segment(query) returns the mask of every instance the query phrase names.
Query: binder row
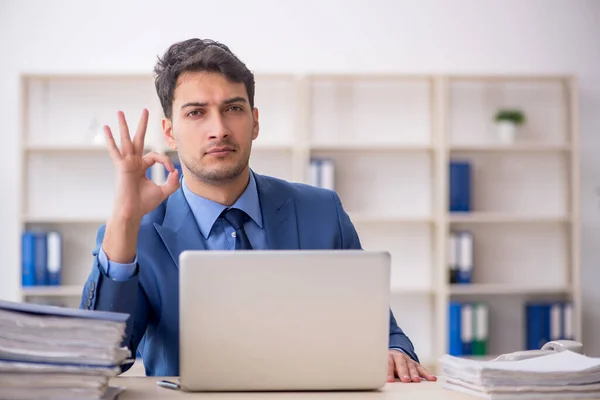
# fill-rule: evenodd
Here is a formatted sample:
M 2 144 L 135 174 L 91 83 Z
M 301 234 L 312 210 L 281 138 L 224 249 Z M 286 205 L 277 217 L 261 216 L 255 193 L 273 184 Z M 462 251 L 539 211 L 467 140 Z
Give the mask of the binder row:
M 488 354 L 489 309 L 487 304 L 479 302 L 470 303 L 466 302 L 451 301 L 449 305 L 448 324 L 448 354 L 455 356 L 479 356 Z M 529 302 L 525 304 L 525 337 L 524 350 L 536 350 L 541 349 L 543 345 L 550 341 L 557 340 L 574 340 L 572 320 L 573 316 L 573 307 L 571 302 L 554 301 L 556 302 Z
M 539 349 L 546 343 L 553 340 L 574 340 L 572 324 L 573 308 L 572 303 L 568 301 L 562 302 L 530 302 L 525 305 L 526 323 L 526 327 L 525 346 L 526 350 L 532 350 Z
M 332 190 L 335 190 L 335 164 L 333 160 L 328 158 L 314 158 L 310 160 L 309 171 L 309 185 L 315 186 Z
M 474 245 L 472 232 L 466 230 L 462 231 L 451 231 L 449 237 L 449 280 L 451 284 L 468 284 L 472 283 L 474 252 Z
M 22 244 L 21 248 L 22 256 L 22 287 L 39 286 L 55 286 L 61 284 L 62 259 L 62 238 L 59 232 L 53 231 L 33 231 L 27 230 L 22 233 Z
M 479 302 L 470 303 L 451 301 L 449 304 L 448 354 L 455 356 L 480 356 L 487 355 L 488 351 L 489 311 L 487 304 Z

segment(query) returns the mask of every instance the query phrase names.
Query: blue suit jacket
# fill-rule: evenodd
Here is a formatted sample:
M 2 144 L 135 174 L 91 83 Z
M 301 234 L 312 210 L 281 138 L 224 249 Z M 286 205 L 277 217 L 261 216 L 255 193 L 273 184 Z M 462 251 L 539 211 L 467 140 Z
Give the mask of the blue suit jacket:
M 100 228 L 97 236 L 93 267 L 84 287 L 80 308 L 121 312 L 129 314 L 124 345 L 128 346 L 134 355 L 138 349 L 142 355 L 147 375 L 179 376 L 179 286 L 178 265 L 180 252 L 189 249 L 204 250 L 204 241 L 181 188 L 144 218 L 139 231 L 137 253 L 137 268 L 133 277 L 125 281 L 117 281 L 108 277 L 99 263 L 98 255 L 104 235 L 105 225 Z M 276 250 L 299 249 L 360 249 L 361 245 L 357 234 L 336 193 L 331 191 L 306 185 L 284 181 L 254 173 L 267 237 L 268 248 Z M 400 348 L 418 362 L 413 345 L 396 323 L 393 313 L 390 310 L 390 347 Z M 340 327 L 340 332 L 350 328 Z

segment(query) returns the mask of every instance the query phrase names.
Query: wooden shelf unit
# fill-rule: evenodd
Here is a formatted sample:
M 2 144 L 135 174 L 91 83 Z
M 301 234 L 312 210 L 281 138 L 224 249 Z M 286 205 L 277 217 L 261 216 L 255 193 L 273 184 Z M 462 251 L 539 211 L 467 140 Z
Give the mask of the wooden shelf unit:
M 492 354 L 521 349 L 523 338 L 510 332 L 524 329 L 506 310 L 522 306 L 524 301 L 541 295 L 573 300 L 575 337 L 581 341 L 581 315 L 580 266 L 577 83 L 571 76 L 481 76 L 373 74 L 256 75 L 256 105 L 260 111 L 261 132 L 254 144 L 251 166 L 257 172 L 307 184 L 311 157 L 328 157 L 335 161 L 335 187 L 356 226 L 365 249 L 390 251 L 392 258 L 392 305 L 399 324 L 413 341 L 422 360 L 430 366 L 447 350 L 448 303 L 457 296 L 465 296 L 492 303 L 490 318 L 497 318 L 492 325 L 507 327 L 490 333 L 499 337 L 490 344 Z M 146 143 L 148 150 L 174 155 L 164 144 L 159 122 L 162 115 L 151 77 L 144 74 L 22 75 L 23 104 L 21 229 L 57 229 L 64 237 L 63 287 L 22 288 L 23 301 L 32 297 L 77 298 L 90 269 L 97 230 L 111 211 L 115 175 L 104 144 L 95 139 L 104 123 L 116 127 L 116 110 L 123 110 L 130 124 L 136 124 L 143 107 L 151 111 Z M 448 235 L 454 227 L 475 231 L 474 284 L 460 287 L 448 284 Z M 473 162 L 473 213 L 448 213 L 448 163 L 455 158 Z M 498 108 L 506 106 L 523 108 L 528 120 L 513 144 L 498 143 L 492 117 Z

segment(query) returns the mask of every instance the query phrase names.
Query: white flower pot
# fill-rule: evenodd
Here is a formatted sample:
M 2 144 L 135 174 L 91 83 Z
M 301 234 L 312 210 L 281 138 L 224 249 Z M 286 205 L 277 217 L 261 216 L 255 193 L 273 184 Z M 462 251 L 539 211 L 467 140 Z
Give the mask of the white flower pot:
M 106 145 L 106 140 L 104 134 L 104 132 L 98 132 L 94 135 L 93 140 L 93 144 L 97 146 L 101 146 Z
M 510 121 L 500 121 L 496 123 L 497 129 L 497 133 L 499 141 L 504 144 L 513 144 L 515 140 L 516 132 L 517 128 L 516 124 Z

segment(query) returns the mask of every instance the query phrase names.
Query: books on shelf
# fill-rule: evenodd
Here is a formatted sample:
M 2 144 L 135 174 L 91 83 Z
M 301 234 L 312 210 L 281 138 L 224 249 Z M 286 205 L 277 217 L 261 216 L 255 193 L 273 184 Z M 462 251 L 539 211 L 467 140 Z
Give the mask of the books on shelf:
M 451 301 L 449 305 L 448 320 L 448 354 L 454 356 L 481 356 L 488 355 L 489 327 L 489 310 L 487 304 L 480 302 L 469 302 Z M 538 350 L 546 343 L 555 340 L 574 340 L 572 322 L 573 314 L 572 302 L 529 302 L 525 304 L 525 330 L 524 335 L 525 339 L 524 350 Z
M 594 358 L 568 351 L 564 351 L 516 361 L 484 361 L 462 358 L 449 355 L 444 355 L 441 359 L 441 380 L 443 387 L 451 390 L 466 393 L 481 398 L 494 400 L 509 399 L 547 399 L 600 398 L 600 358 Z
M 310 160 L 309 173 L 309 184 L 313 186 L 321 187 L 326 189 L 335 190 L 335 164 L 334 160 L 327 158 L 314 158 Z
M 124 336 L 127 314 L 63 308 L 59 307 L 0 301 L 0 398 L 37 399 L 55 398 L 68 399 L 90 399 L 113 398 L 122 390 L 108 387 L 109 379 L 120 372 L 120 365 L 131 362 L 129 350 L 121 345 Z
M 465 230 L 461 231 L 451 231 L 449 235 L 449 258 L 448 262 L 449 272 L 449 279 L 451 284 L 468 284 L 472 283 L 473 270 L 474 264 L 474 237 L 472 232 Z
M 451 301 L 449 305 L 448 330 L 448 354 L 455 356 L 484 356 L 488 354 L 489 329 L 489 309 L 487 304 L 479 302 L 467 303 Z
M 472 170 L 471 163 L 467 161 L 451 160 L 449 167 L 449 212 L 472 212 Z
M 525 304 L 525 350 L 534 350 L 539 349 L 546 343 L 553 340 L 574 340 L 572 324 L 573 307 L 571 302 L 529 302 Z
M 21 248 L 22 256 L 22 286 L 26 287 L 31 286 L 55 286 L 61 284 L 62 259 L 62 237 L 60 233 L 56 231 L 27 230 L 22 233 L 22 244 Z

